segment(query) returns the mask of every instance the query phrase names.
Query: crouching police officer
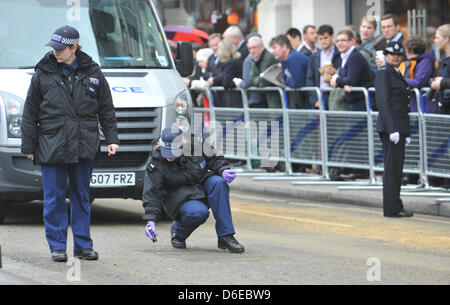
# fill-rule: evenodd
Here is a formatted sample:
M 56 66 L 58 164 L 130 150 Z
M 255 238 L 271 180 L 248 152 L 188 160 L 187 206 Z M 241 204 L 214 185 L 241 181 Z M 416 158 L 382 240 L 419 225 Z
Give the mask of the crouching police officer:
M 90 203 L 89 192 L 90 180 L 94 164 L 94 159 L 99 149 L 100 141 L 98 126 L 100 122 L 106 141 L 109 155 L 114 155 L 118 149 L 117 124 L 109 86 L 99 67 L 90 56 L 80 50 L 78 30 L 69 26 L 63 26 L 55 31 L 47 45 L 53 48 L 52 52 L 47 53 L 36 66 L 25 103 L 22 121 L 22 145 L 21 150 L 28 158 L 41 165 L 44 200 L 44 220 L 46 236 L 54 262 L 67 262 L 66 246 L 68 223 L 66 196 L 67 176 L 70 181 L 70 199 L 71 223 L 74 239 L 74 256 L 81 259 L 92 260 L 98 259 L 98 253 L 93 250 L 93 244 L 90 234 Z
M 390 42 L 383 51 L 386 59 L 386 64 L 384 68 L 377 72 L 375 84 L 376 94 L 376 101 L 379 113 L 377 123 L 377 127 L 383 148 L 384 165 L 383 186 L 383 206 L 384 216 L 389 217 L 412 217 L 413 213 L 404 209 L 400 194 L 405 156 L 405 144 L 410 142 L 410 123 L 409 119 L 410 99 L 410 88 L 398 70 L 400 64 L 404 53 L 402 46 L 397 42 Z
M 171 228 L 171 243 L 173 247 L 181 249 L 186 248 L 186 240 L 196 228 L 205 222 L 209 216 L 210 207 L 216 221 L 215 227 L 218 238 L 218 248 L 234 253 L 244 252 L 244 248 L 234 237 L 235 232 L 232 220 L 229 198 L 229 188 L 227 184 L 232 182 L 236 176 L 236 172 L 230 169 L 228 161 L 221 156 L 217 156 L 209 146 L 210 151 L 204 151 L 205 145 L 201 141 L 194 144 L 194 137 L 183 140 L 183 133 L 175 124 L 164 129 L 161 137 L 156 144 L 146 171 L 143 195 L 143 206 L 145 210 L 144 219 L 148 221 L 144 233 L 155 242 L 156 238 L 155 224 L 160 218 L 162 208 L 173 221 Z M 194 154 L 196 144 L 203 148 L 200 156 Z

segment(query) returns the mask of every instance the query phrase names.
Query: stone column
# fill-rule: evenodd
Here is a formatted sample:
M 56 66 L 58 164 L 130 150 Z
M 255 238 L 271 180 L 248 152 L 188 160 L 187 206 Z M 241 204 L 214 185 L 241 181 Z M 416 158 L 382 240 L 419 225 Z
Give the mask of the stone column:
M 304 26 L 308 24 L 314 25 L 318 28 L 321 24 L 327 24 L 332 25 L 336 33 L 345 26 L 345 0 L 292 0 L 292 26 L 297 28 L 301 31 Z
M 263 37 L 266 46 L 271 38 L 279 34 L 283 34 L 291 27 L 296 27 L 301 31 L 304 26 L 308 24 L 314 25 L 318 27 L 323 24 L 330 24 L 334 28 L 336 33 L 345 26 L 345 0 L 262 0 L 258 6 L 259 27 L 258 31 Z
M 262 36 L 264 42 L 267 47 L 272 38 L 279 34 L 283 34 L 290 28 L 291 24 L 291 0 L 262 0 L 258 6 L 258 22 L 259 26 L 258 31 Z

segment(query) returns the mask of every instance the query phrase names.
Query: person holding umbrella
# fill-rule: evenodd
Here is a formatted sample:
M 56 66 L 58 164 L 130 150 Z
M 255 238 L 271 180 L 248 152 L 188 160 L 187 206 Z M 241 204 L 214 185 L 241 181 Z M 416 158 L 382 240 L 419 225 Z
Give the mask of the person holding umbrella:
M 405 156 L 405 147 L 406 143 L 410 143 L 410 123 L 408 114 L 410 110 L 410 89 L 407 82 L 400 73 L 398 69 L 402 60 L 404 55 L 404 51 L 400 43 L 395 41 L 387 44 L 383 52 L 385 56 L 386 63 L 384 67 L 377 72 L 375 81 L 376 97 L 376 102 L 378 107 L 379 113 L 377 121 L 377 127 L 383 148 L 384 165 L 383 186 L 383 211 L 385 217 L 411 217 L 414 213 L 404 209 L 400 194 Z
M 173 221 L 171 228 L 171 243 L 174 248 L 181 249 L 186 248 L 186 240 L 196 228 L 205 222 L 209 216 L 210 207 L 216 220 L 215 227 L 218 239 L 218 248 L 235 253 L 244 253 L 244 248 L 234 237 L 235 232 L 231 215 L 228 184 L 236 178 L 236 172 L 230 169 L 228 161 L 222 156 L 217 156 L 212 148 L 204 143 L 196 143 L 205 149 L 200 155 L 196 154 L 193 148 L 198 146 L 193 143 L 200 140 L 193 137 L 185 140 L 181 130 L 175 124 L 163 129 L 161 138 L 156 143 L 146 170 L 143 194 L 143 205 L 145 212 L 143 219 L 147 221 L 145 235 L 155 242 L 157 235 L 155 228 L 163 209 Z

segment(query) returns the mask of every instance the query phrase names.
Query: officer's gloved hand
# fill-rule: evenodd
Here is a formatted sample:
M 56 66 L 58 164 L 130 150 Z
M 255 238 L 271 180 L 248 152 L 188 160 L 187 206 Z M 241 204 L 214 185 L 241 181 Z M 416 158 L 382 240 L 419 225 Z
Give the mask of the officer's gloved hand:
M 227 183 L 231 183 L 235 178 L 237 173 L 233 170 L 224 170 L 222 173 L 222 177 L 224 178 Z
M 400 139 L 400 135 L 399 132 L 395 132 L 391 134 L 390 135 L 390 141 L 394 143 L 395 144 L 397 144 L 398 143 Z
M 405 140 L 407 145 L 409 145 L 411 142 L 411 137 L 406 137 Z
M 149 238 L 154 242 L 156 241 L 156 238 L 157 234 L 155 230 L 155 222 L 153 221 L 148 221 L 146 226 L 145 229 L 145 235 Z

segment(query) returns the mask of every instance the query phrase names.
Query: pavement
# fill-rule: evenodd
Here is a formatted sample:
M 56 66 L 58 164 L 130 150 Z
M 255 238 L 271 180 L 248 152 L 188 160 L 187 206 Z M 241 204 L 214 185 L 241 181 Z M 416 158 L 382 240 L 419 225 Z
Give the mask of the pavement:
M 370 185 L 368 180 L 358 180 L 338 182 L 336 181 L 320 181 L 319 175 L 303 174 L 298 174 L 295 176 L 289 176 L 278 173 L 248 173 L 240 172 L 235 180 L 230 185 L 231 191 L 235 191 L 243 193 L 263 195 L 279 197 L 294 200 L 304 200 L 328 203 L 338 203 L 379 208 L 382 216 L 382 185 L 380 181 L 375 185 Z M 425 190 L 416 185 L 407 185 L 402 187 L 401 196 L 405 209 L 411 210 L 415 213 L 435 216 L 450 217 L 450 190 L 433 188 Z M 440 201 L 445 197 L 447 201 Z M 379 175 L 377 180 L 382 180 Z

